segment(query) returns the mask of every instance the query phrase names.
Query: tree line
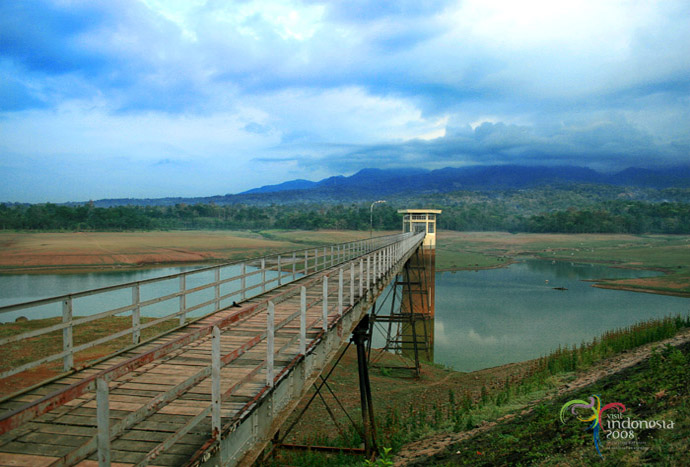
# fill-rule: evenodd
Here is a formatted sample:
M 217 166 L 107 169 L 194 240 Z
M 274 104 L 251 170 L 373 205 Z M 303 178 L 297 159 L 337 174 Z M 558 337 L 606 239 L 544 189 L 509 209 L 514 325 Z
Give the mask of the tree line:
M 47 204 L 13 205 L 0 204 L 0 228 L 22 230 L 110 231 L 125 230 L 210 229 L 294 229 L 315 230 L 319 229 L 366 230 L 370 228 L 370 211 L 368 206 L 352 206 L 281 205 L 265 206 L 197 204 L 192 205 L 178 204 L 171 206 L 139 206 L 95 207 L 89 204 L 77 206 Z M 376 206 L 372 226 L 378 230 L 401 229 L 401 217 L 394 208 Z
M 366 230 L 370 228 L 370 208 L 369 204 L 329 205 L 316 204 L 256 206 L 247 205 L 181 204 L 170 206 L 122 206 L 103 208 L 89 204 L 73 206 L 48 203 L 28 205 L 0 205 L 0 228 L 5 229 L 39 231 L 101 231 L 195 229 L 313 229 Z M 443 206 L 425 202 L 426 206 L 443 209 L 443 213 L 438 220 L 438 228 L 465 231 L 499 231 L 549 233 L 645 233 L 690 234 L 690 204 L 681 202 L 605 201 L 584 206 L 538 212 L 509 203 L 477 200 L 473 202 L 458 202 Z M 373 228 L 377 230 L 397 230 L 401 228 L 401 216 L 394 205 L 384 204 L 374 207 Z

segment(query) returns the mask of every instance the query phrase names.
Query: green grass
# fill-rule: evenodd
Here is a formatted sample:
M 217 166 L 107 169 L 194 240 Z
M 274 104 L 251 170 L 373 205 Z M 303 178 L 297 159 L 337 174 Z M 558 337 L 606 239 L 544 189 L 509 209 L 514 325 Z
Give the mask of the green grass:
M 430 406 L 413 402 L 404 407 L 390 407 L 382 413 L 377 413 L 378 445 L 392 448 L 395 453 L 404 445 L 436 433 L 467 431 L 477 427 L 482 421 L 493 421 L 505 415 L 518 412 L 532 401 L 542 399 L 555 388 L 572 379 L 576 371 L 589 368 L 606 358 L 648 343 L 665 339 L 690 326 L 690 316 L 684 317 L 670 317 L 642 322 L 632 326 L 608 332 L 590 342 L 571 349 L 560 349 L 538 360 L 518 379 L 508 379 L 496 389 L 483 386 L 479 394 L 458 394 L 449 389 L 447 401 L 434 403 Z M 528 424 L 515 431 L 508 430 L 498 436 L 499 442 L 524 444 L 519 436 L 530 437 L 537 440 L 544 436 L 542 424 L 561 429 L 554 421 L 558 421 L 558 408 L 543 404 L 534 412 L 548 419 L 548 423 L 539 420 L 532 426 Z M 361 465 L 361 459 L 347 455 L 329 456 L 311 452 L 307 453 L 282 453 L 280 462 L 292 465 Z M 349 430 L 346 437 L 331 438 L 320 436 L 302 440 L 306 444 L 355 447 L 362 443 L 354 430 Z M 676 367 L 669 369 L 658 366 L 670 358 L 668 352 L 651 359 L 660 359 L 658 364 L 652 362 L 654 375 L 661 375 L 661 382 L 672 384 L 678 379 L 679 371 Z M 469 456 L 461 462 L 490 465 L 498 459 Z M 451 449 L 446 457 L 435 459 L 427 465 L 442 465 L 449 462 L 453 465 L 457 462 Z M 494 449 L 483 444 L 479 447 L 468 449 L 469 453 Z M 587 442 L 574 436 L 569 442 L 582 447 Z M 499 459 L 497 465 L 512 465 L 511 458 Z M 641 391 L 647 390 L 643 384 L 634 379 L 632 384 Z M 530 465 L 535 459 L 530 457 L 518 465 Z M 568 433 L 573 430 L 581 434 L 582 428 L 567 427 Z M 591 455 L 586 460 L 593 460 Z
M 451 249 L 448 246 L 440 245 L 436 257 L 436 268 L 439 270 L 446 270 L 450 269 L 454 270 L 470 268 L 488 268 L 502 266 L 507 263 L 507 259 L 502 256 L 498 257 L 486 253 L 470 251 L 462 251 Z
M 579 466 L 602 465 L 607 466 L 630 465 L 686 465 L 690 430 L 690 403 L 688 398 L 690 385 L 690 344 L 680 349 L 668 348 L 655 352 L 649 360 L 580 390 L 541 404 L 531 413 L 517 417 L 473 438 L 450 446 L 443 452 L 417 465 L 570 465 Z M 618 401 L 627 407 L 622 417 L 634 420 L 674 421 L 673 429 L 608 429 L 609 433 L 600 433 L 602 458 L 597 454 L 591 433 L 583 429 L 588 425 L 570 416 L 564 424 L 559 421 L 559 413 L 562 406 L 573 398 L 586 399 L 593 394 L 599 395 L 603 403 Z M 634 438 L 635 449 L 624 449 L 613 436 L 623 436 Z M 602 421 L 606 428 L 607 418 Z

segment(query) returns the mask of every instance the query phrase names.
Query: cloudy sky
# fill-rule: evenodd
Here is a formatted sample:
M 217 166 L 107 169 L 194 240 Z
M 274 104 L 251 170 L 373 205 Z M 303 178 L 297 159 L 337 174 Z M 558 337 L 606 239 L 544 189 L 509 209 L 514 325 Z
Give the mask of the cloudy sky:
M 42 202 L 127 197 L 198 196 L 241 192 L 250 188 L 297 178 L 316 180 L 336 174 L 349 175 L 364 167 L 416 167 L 433 168 L 481 164 L 571 164 L 609 171 L 630 166 L 657 167 L 690 163 L 690 1 L 549 0 L 387 1 L 113 0 L 91 1 L 0 1 L 0 201 Z

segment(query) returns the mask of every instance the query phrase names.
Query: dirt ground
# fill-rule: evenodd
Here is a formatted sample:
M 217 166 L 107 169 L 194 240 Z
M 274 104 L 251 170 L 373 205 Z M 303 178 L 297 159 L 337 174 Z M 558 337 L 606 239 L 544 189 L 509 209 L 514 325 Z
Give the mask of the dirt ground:
M 53 233 L 0 232 L 0 273 L 56 273 L 107 270 L 122 268 L 143 268 L 177 264 L 199 264 L 235 260 L 285 251 L 292 251 L 323 244 L 340 243 L 369 238 L 369 232 L 357 231 L 336 231 L 330 230 L 312 231 L 287 230 L 254 232 L 240 231 L 162 231 L 140 232 L 75 232 Z M 377 236 L 398 232 L 375 232 Z
M 0 272 L 58 272 L 91 269 L 102 269 L 142 267 L 181 263 L 200 263 L 233 259 L 304 247 L 292 241 L 268 239 L 256 234 L 226 231 L 172 231 L 168 232 L 116 232 L 32 233 L 0 233 Z

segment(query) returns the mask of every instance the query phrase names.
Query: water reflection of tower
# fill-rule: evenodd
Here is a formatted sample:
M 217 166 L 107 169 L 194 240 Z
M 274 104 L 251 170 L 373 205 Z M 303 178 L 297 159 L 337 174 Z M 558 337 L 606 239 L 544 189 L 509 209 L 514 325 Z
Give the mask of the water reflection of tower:
M 424 241 L 407 262 L 393 284 L 392 297 L 390 311 L 380 309 L 372 314 L 372 331 L 377 321 L 386 327 L 386 343 L 384 349 L 395 353 L 412 362 L 414 366 L 410 368 L 419 374 L 421 360 L 433 361 L 435 293 L 435 267 L 436 217 L 442 210 L 424 209 L 408 209 L 397 211 L 403 215 L 403 232 L 425 232 Z

